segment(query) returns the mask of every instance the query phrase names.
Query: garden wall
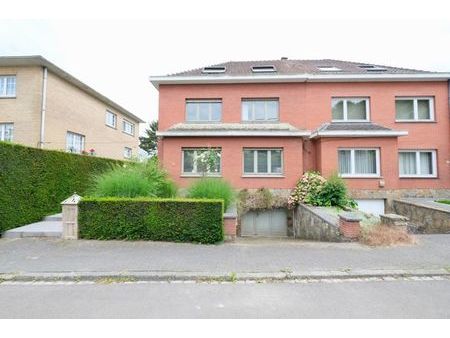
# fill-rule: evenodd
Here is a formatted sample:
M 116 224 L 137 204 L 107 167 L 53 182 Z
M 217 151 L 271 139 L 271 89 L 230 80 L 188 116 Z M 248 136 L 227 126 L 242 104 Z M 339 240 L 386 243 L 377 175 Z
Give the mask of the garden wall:
M 342 241 L 343 239 L 339 231 L 338 218 L 330 215 L 325 212 L 320 210 L 320 207 L 314 207 L 303 204 L 299 204 L 293 211 L 293 226 L 294 238 L 313 240 L 321 241 L 338 242 Z
M 121 240 L 147 240 L 202 243 L 211 244 L 223 241 L 224 237 L 223 220 L 223 200 L 177 199 L 131 198 L 87 198 L 81 200 L 78 206 L 78 224 L 80 238 L 106 240 L 116 239 Z
M 42 150 L 4 142 L 0 142 L 0 233 L 12 228 L 41 220 L 44 216 L 61 211 L 60 202 L 75 192 L 82 194 L 88 189 L 92 176 L 108 169 L 114 164 L 122 162 L 118 161 L 90 156 L 72 154 L 59 151 Z

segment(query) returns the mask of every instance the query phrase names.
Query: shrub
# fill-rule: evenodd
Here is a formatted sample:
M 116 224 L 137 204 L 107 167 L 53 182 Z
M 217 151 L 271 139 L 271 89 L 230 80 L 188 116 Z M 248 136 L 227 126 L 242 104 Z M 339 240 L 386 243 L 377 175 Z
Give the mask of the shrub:
M 233 201 L 234 199 L 234 193 L 233 189 L 229 183 L 222 179 L 218 178 L 201 178 L 193 183 L 188 189 L 187 193 L 187 197 L 195 199 L 220 199 L 224 201 L 224 207 L 226 211 L 228 207 Z
M 356 202 L 348 197 L 347 189 L 344 180 L 335 174 L 331 175 L 328 180 L 323 177 L 317 172 L 306 172 L 297 183 L 288 200 L 288 205 L 291 209 L 300 203 L 303 203 L 318 206 L 335 206 L 340 208 L 351 207 L 356 207 Z
M 62 211 L 59 203 L 75 192 L 83 195 L 90 186 L 92 175 L 107 171 L 114 165 L 122 162 L 117 160 L 107 159 L 91 156 L 85 156 L 56 151 L 37 149 L 4 142 L 0 142 L 0 233 L 9 229 L 22 225 L 41 220 L 44 216 Z
M 79 214 L 78 218 L 80 235 L 81 238 L 89 239 L 110 240 L 114 239 L 125 240 L 147 240 L 202 243 L 209 244 L 223 241 L 224 236 L 223 227 L 223 201 L 219 200 L 166 199 L 140 198 L 83 198 L 79 204 Z
M 96 177 L 92 188 L 89 195 L 96 197 L 172 197 L 176 195 L 176 187 L 173 182 L 169 180 L 166 172 L 160 168 L 158 161 L 156 159 L 152 159 L 144 163 L 130 163 L 123 166 L 118 166 Z
M 343 179 L 337 175 L 333 173 L 327 180 L 321 189 L 318 193 L 317 201 L 317 205 L 326 206 L 336 206 L 342 208 L 349 207 L 356 207 L 356 202 L 348 198 L 348 194 L 346 185 Z

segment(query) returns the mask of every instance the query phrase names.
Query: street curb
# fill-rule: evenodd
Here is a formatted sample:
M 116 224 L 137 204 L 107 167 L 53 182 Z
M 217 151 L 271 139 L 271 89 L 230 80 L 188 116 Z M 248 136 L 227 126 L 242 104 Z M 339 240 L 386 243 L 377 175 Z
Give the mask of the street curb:
M 269 281 L 310 280 L 322 280 L 339 279 L 343 280 L 350 279 L 373 278 L 430 277 L 434 277 L 441 276 L 450 277 L 450 271 L 443 268 L 441 269 L 387 270 L 335 270 L 300 272 L 291 271 L 275 272 L 195 272 L 171 271 L 138 271 L 104 272 L 97 271 L 89 272 L 45 272 L 23 273 L 0 273 L 0 284 L 5 281 L 18 282 L 38 282 L 69 281 L 76 282 L 87 281 L 124 282 L 149 281 L 195 281 L 199 282 L 250 281 Z

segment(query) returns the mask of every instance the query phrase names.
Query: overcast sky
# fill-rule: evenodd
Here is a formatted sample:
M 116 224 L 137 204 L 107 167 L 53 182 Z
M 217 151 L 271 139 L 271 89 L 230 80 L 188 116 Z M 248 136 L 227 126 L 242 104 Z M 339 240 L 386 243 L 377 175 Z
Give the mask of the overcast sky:
M 365 20 L 361 21 L 305 20 L 239 20 L 190 21 L 122 20 L 67 20 L 63 21 L 47 20 L 0 20 L 0 55 L 42 55 L 79 79 L 147 121 L 157 119 L 157 92 L 148 81 L 148 76 L 172 73 L 231 60 L 270 60 L 286 56 L 292 59 L 312 59 L 329 58 L 438 71 L 450 71 L 450 21 L 383 21 Z

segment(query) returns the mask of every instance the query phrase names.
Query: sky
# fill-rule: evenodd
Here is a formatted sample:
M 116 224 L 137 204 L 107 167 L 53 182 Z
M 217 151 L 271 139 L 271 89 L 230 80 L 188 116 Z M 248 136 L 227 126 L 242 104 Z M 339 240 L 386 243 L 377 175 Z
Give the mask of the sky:
M 144 18 L 122 19 L 73 19 L 57 20 L 53 18 L 38 19 L 34 18 L 16 19 L 0 18 L 0 55 L 41 55 L 148 122 L 157 118 L 158 106 L 158 91 L 148 82 L 149 75 L 163 75 L 232 60 L 272 60 L 285 56 L 291 59 L 338 59 L 436 71 L 450 71 L 450 19 L 429 20 L 367 19 L 363 20 L 303 19 L 267 19 L 261 20 L 241 19 L 195 20 Z

